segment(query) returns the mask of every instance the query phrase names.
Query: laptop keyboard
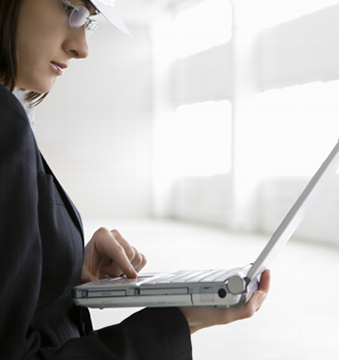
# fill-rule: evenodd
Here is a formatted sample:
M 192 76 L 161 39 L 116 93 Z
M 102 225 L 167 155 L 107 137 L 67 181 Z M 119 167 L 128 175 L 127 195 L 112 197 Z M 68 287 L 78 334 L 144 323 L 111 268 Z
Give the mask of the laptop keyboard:
M 231 269 L 214 270 L 194 271 L 181 271 L 165 275 L 158 278 L 153 282 L 153 284 L 170 283 L 185 283 L 202 282 L 206 282 L 223 281 L 227 280 L 230 275 L 242 269 L 241 268 Z

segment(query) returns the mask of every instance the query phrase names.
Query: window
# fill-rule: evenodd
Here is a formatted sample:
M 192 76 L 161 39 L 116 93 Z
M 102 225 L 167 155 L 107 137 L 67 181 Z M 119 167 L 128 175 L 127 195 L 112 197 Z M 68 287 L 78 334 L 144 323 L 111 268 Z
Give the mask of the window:
M 184 58 L 197 53 L 227 42 L 231 40 L 232 34 L 232 8 L 230 2 L 225 0 L 206 0 L 188 8 L 180 7 L 173 10 L 174 16 L 171 20 L 165 19 L 153 24 L 152 29 L 152 37 L 154 41 L 155 51 L 155 55 L 160 58 L 166 59 L 171 58 L 174 60 Z
M 251 107 L 251 135 L 252 173 L 256 172 L 263 177 L 277 176 L 281 175 L 288 176 L 312 176 L 323 160 L 339 139 L 339 103 L 338 99 L 339 89 L 339 80 L 327 82 L 318 82 L 288 87 L 281 89 L 267 91 L 257 95 Z
M 181 58 L 189 56 L 199 52 L 227 42 L 231 39 L 232 33 L 232 9 L 229 1 L 221 0 L 205 0 L 200 4 L 193 6 L 186 10 L 178 12 L 175 17 L 173 28 L 173 35 L 175 38 L 182 46 L 177 49 L 176 58 Z

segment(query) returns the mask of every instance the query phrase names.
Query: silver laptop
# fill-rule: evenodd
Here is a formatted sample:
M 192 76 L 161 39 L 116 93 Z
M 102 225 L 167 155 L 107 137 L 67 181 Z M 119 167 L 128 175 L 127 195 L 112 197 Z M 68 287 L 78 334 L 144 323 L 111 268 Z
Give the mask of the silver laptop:
M 185 270 L 152 274 L 140 274 L 137 279 L 129 279 L 125 277 L 108 278 L 88 283 L 75 287 L 72 294 L 74 301 L 77 305 L 95 308 L 118 307 L 140 307 L 203 306 L 215 306 L 220 307 L 243 306 L 257 289 L 260 275 L 266 269 L 273 259 L 290 238 L 304 218 L 313 203 L 323 188 L 328 179 L 334 174 L 339 166 L 339 141 L 319 169 L 312 178 L 302 193 L 275 232 L 255 262 L 238 268 L 228 269 L 211 269 L 195 271 L 189 271 Z

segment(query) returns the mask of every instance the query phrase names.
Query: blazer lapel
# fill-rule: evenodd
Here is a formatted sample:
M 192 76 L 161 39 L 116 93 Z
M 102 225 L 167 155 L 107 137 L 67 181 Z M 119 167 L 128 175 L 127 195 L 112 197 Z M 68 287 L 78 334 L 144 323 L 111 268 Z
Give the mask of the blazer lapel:
M 79 230 L 81 234 L 83 242 L 84 244 L 84 238 L 82 221 L 79 213 L 71 200 L 53 173 L 43 156 L 40 151 L 40 155 L 42 159 L 46 173 L 47 173 L 53 176 L 56 185 L 62 199 L 73 221 Z

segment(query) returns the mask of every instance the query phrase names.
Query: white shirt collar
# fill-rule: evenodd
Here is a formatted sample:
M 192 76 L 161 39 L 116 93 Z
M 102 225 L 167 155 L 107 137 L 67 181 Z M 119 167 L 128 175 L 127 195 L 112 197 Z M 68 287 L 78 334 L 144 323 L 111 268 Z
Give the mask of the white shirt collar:
M 31 103 L 27 102 L 24 100 L 25 96 L 28 91 L 24 90 L 20 90 L 17 86 L 13 91 L 13 93 L 21 103 L 25 110 L 27 114 L 32 130 L 34 131 L 34 120 L 35 110 Z

